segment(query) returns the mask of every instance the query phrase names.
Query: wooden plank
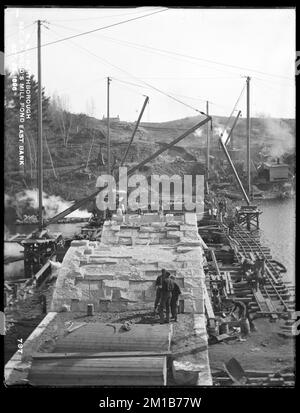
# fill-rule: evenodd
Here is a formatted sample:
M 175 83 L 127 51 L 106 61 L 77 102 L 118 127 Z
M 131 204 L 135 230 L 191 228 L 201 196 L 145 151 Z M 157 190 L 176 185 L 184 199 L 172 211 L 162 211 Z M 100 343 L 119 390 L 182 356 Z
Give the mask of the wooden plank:
M 223 274 L 226 284 L 226 290 L 227 294 L 229 294 L 230 296 L 231 292 L 228 278 L 228 272 L 224 272 L 224 274 Z
M 209 296 L 208 295 L 207 289 L 205 285 L 204 286 L 203 290 L 204 296 L 204 301 L 205 307 L 207 314 L 209 320 L 215 320 L 215 316 L 214 313 Z
M 227 272 L 227 277 L 229 285 L 229 290 L 231 295 L 234 294 L 234 290 L 232 281 L 231 277 L 231 273 L 229 272 Z
M 166 357 L 161 356 L 155 357 L 126 357 L 122 358 L 70 359 L 66 358 L 56 359 L 33 359 L 30 371 L 28 377 L 29 383 L 35 385 L 73 386 L 92 385 L 98 386 L 109 385 L 125 385 L 129 386 L 145 384 L 148 385 L 165 386 L 167 381 L 167 368 Z
M 151 352 L 143 351 L 138 351 L 106 352 L 88 353 L 84 352 L 68 353 L 38 353 L 40 352 L 33 353 L 32 358 L 35 359 L 41 359 L 45 360 L 50 359 L 62 359 L 66 358 L 73 359 L 81 359 L 108 358 L 135 357 L 133 358 L 140 357 L 149 357 L 168 356 L 172 354 L 170 350 L 166 351 Z
M 253 294 L 255 298 L 260 310 L 263 312 L 268 312 L 269 310 L 267 305 L 265 301 L 265 299 L 260 291 L 254 291 L 253 289 Z
M 43 274 L 51 265 L 50 261 L 48 260 L 44 265 L 34 276 L 34 277 L 37 281 Z
M 215 254 L 213 249 L 210 249 L 212 259 L 215 270 L 216 269 L 218 277 L 221 278 L 221 274 L 219 268 L 216 258 Z
M 16 234 L 10 238 L 9 238 L 8 242 L 9 240 L 10 242 L 14 240 L 20 236 L 20 234 L 18 233 Z
M 256 311 L 257 314 L 268 315 L 274 314 L 281 315 L 287 314 L 287 312 L 282 312 L 276 311 L 272 312 L 268 311 L 265 312 L 261 311 Z
M 278 319 L 278 318 L 277 314 L 275 314 L 276 311 L 270 299 L 268 298 L 265 300 L 269 311 L 271 313 L 271 317 L 274 319 Z
M 275 278 L 267 265 L 266 263 L 265 265 L 265 269 L 268 274 L 272 280 L 274 284 L 278 285 L 276 284 L 278 284 L 278 280 Z

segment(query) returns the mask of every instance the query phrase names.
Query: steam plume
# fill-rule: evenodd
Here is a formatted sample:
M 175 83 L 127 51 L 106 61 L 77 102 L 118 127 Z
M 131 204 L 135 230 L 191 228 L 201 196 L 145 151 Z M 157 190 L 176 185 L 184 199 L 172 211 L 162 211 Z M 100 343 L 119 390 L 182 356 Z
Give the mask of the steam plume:
M 62 212 L 66 209 L 72 206 L 73 203 L 68 201 L 63 200 L 60 196 L 50 195 L 43 192 L 44 218 L 48 219 Z M 17 193 L 15 196 L 15 200 L 20 210 L 32 209 L 36 211 L 38 208 L 38 194 L 36 189 L 29 190 L 31 189 Z M 69 214 L 68 217 L 77 218 L 88 218 L 92 215 L 86 210 L 76 210 Z M 7 196 L 4 200 L 8 200 Z

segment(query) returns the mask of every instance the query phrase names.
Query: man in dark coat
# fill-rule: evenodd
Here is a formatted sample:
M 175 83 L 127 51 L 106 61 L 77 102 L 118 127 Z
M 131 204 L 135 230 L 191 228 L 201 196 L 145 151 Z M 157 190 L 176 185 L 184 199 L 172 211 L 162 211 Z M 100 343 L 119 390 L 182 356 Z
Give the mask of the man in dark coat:
M 174 285 L 173 287 L 170 305 L 172 317 L 176 323 L 177 320 L 177 312 L 179 296 L 181 293 L 181 291 L 179 285 L 174 281 L 174 277 L 172 276 L 171 275 L 171 280 L 172 280 Z
M 170 273 L 166 272 L 164 277 L 162 280 L 161 296 L 159 308 L 160 323 L 163 324 L 164 322 L 169 323 L 170 307 L 172 292 L 174 288 L 174 281 L 170 279 Z M 164 321 L 164 309 L 166 312 L 166 318 Z
M 154 314 L 156 314 L 157 308 L 160 302 L 161 297 L 162 281 L 165 276 L 166 272 L 166 270 L 162 268 L 161 275 L 158 276 L 155 282 L 156 292 L 156 294 L 154 306 Z

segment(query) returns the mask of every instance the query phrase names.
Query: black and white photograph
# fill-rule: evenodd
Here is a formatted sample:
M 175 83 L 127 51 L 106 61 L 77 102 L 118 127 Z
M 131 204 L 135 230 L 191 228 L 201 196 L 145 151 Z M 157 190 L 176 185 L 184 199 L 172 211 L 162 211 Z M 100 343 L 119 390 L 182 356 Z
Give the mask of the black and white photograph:
M 283 389 L 295 387 L 296 365 L 295 345 L 300 324 L 295 295 L 296 177 L 295 80 L 300 72 L 300 52 L 296 52 L 296 10 L 292 7 L 251 8 L 184 6 L 4 6 L 4 62 L 1 73 L 4 80 L 4 166 L 3 285 L 4 307 L 1 311 L 1 334 L 4 339 L 4 385 L 8 388 L 99 388 L 97 406 L 132 411 L 138 407 L 201 408 L 201 388 Z M 107 397 L 104 388 L 131 388 L 177 389 L 177 397 L 152 396 L 138 402 L 128 393 L 126 398 Z M 183 399 L 178 388 L 200 389 Z

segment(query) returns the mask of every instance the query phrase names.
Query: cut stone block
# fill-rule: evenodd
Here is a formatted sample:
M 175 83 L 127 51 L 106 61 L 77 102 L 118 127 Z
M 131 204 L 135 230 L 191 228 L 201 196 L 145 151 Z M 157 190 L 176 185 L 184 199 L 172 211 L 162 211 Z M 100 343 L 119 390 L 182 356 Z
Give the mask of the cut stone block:
M 86 274 L 84 278 L 85 281 L 98 281 L 107 280 L 111 280 L 115 277 L 113 275 L 103 274 Z
M 138 237 L 140 239 L 149 239 L 150 237 L 150 233 L 148 232 L 144 232 L 146 233 L 140 233 Z
M 97 250 L 104 251 L 109 251 L 110 249 L 110 247 L 105 245 L 101 242 L 99 246 L 98 245 Z
M 150 242 L 151 245 L 157 245 L 161 244 L 161 238 L 157 237 L 151 237 Z
M 113 280 L 106 280 L 104 281 L 103 282 L 105 287 L 115 288 L 124 290 L 128 290 L 129 288 L 129 281 Z
M 139 281 L 141 282 L 130 281 L 129 285 L 130 291 L 145 291 L 152 288 L 154 291 L 154 282 L 152 281 Z
M 157 228 L 164 228 L 166 224 L 165 222 L 152 222 L 151 225 L 152 227 Z
M 146 264 L 142 264 L 139 266 L 141 270 L 146 272 L 147 271 L 158 271 L 158 267 L 155 261 L 152 265 L 152 262 L 151 264 L 147 263 Z
M 89 243 L 89 247 L 92 248 L 97 248 L 99 244 L 98 243 L 97 241 L 90 241 Z
M 93 253 L 93 249 L 91 248 L 87 248 L 84 250 L 84 254 L 87 255 L 91 255 Z
M 130 237 L 120 237 L 119 240 L 120 245 L 132 245 L 132 238 Z
M 192 213 L 185 213 L 184 216 L 185 220 L 185 224 L 188 225 L 192 225 L 196 227 L 197 227 L 197 221 L 196 214 Z
M 99 288 L 98 295 L 98 299 L 101 300 L 107 301 L 111 301 L 113 296 L 113 290 L 109 288 Z
M 161 270 L 159 269 L 155 269 L 157 270 L 145 270 L 145 278 L 148 279 L 152 278 L 156 279 L 160 274 L 161 276 Z
M 184 309 L 185 313 L 194 313 L 194 308 L 192 300 L 188 299 L 184 299 Z
M 89 259 L 90 264 L 91 263 L 106 264 L 116 264 L 118 263 L 118 259 L 115 259 L 107 257 L 103 257 L 95 255 L 91 255 Z
M 90 274 L 93 275 L 101 274 L 110 275 L 114 275 L 114 272 L 103 271 L 103 265 L 101 264 L 87 264 L 80 268 L 82 273 L 82 274 L 86 275 Z
M 180 231 L 192 231 L 195 232 L 193 231 L 197 232 L 198 230 L 196 225 L 194 228 L 190 225 L 183 224 L 185 225 L 180 225 Z
M 83 246 L 88 247 L 89 243 L 89 241 L 87 240 L 73 240 L 71 243 L 71 247 L 78 247 Z
M 180 246 L 184 246 L 188 247 L 195 246 L 201 246 L 201 241 L 199 240 L 192 240 L 188 238 L 184 237 L 182 237 L 180 241 Z
M 120 231 L 120 226 L 118 225 L 112 225 L 110 228 L 111 230 L 115 232 Z
M 112 258 L 110 259 L 117 258 L 115 259 L 124 258 L 132 258 L 132 255 L 131 255 L 126 252 L 121 252 L 117 251 L 111 252 L 110 248 L 109 251 L 103 251 L 95 248 L 93 256 L 96 256 L 100 258 Z
M 199 239 L 199 235 L 198 235 L 197 231 L 184 231 L 184 237 L 194 240 L 198 240 Z
M 177 252 L 179 253 L 183 253 L 188 252 L 193 250 L 193 248 L 192 247 L 178 246 L 176 249 Z
M 186 278 L 185 277 L 184 282 L 185 287 L 190 289 L 199 288 L 199 280 L 190 278 Z
M 180 231 L 167 231 L 167 238 L 180 238 L 182 234 Z
M 194 312 L 198 314 L 204 314 L 204 300 L 198 299 L 194 301 Z
M 136 240 L 135 238 L 135 244 L 138 245 L 147 245 L 149 243 L 150 245 L 151 240 L 149 239 L 141 239 L 137 238 Z
M 173 238 L 161 238 L 160 240 L 160 244 L 163 245 L 174 245 L 178 243 L 179 239 Z
M 135 293 L 133 292 L 124 291 L 120 291 L 120 300 L 128 302 L 138 302 L 138 299 Z
M 165 225 L 167 228 L 172 227 L 180 228 L 180 222 L 176 221 L 169 221 L 168 223 L 167 221 Z
M 140 226 L 140 230 L 141 234 L 143 231 L 143 233 L 148 232 L 156 232 L 157 230 L 156 228 L 149 226 L 142 226 L 141 228 Z
M 121 275 L 117 275 L 117 279 L 125 281 L 130 281 L 131 273 L 126 273 L 128 274 L 122 273 Z M 115 276 L 114 278 L 116 278 Z

